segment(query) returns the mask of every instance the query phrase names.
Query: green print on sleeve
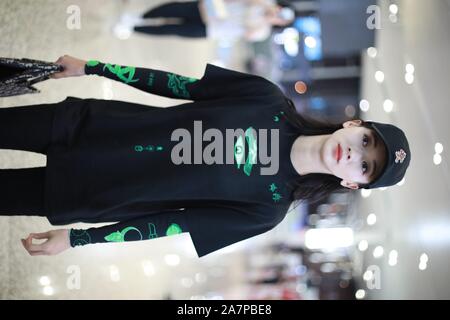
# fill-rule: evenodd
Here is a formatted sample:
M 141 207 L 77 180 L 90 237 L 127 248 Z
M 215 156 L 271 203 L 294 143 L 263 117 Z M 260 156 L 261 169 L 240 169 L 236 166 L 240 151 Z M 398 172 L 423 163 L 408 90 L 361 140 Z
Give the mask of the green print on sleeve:
M 106 68 L 112 73 L 114 74 L 121 80 L 126 84 L 139 81 L 139 79 L 133 79 L 136 70 L 135 67 L 131 67 L 115 65 L 112 65 L 108 63 L 104 65 L 103 70 Z
M 169 236 L 178 234 L 182 233 L 182 229 L 181 228 L 178 224 L 174 223 L 173 223 L 167 228 L 166 232 L 166 236 Z
M 190 96 L 189 92 L 186 87 L 187 84 L 190 83 L 196 82 L 198 79 L 182 76 L 170 73 L 166 73 L 169 79 L 167 84 L 169 89 L 171 89 L 174 95 L 186 98 L 189 98 Z
M 71 246 L 82 246 L 91 243 L 91 238 L 88 232 L 85 230 L 71 229 L 70 231 L 70 235 L 69 237 L 71 241 Z
M 157 238 L 158 236 L 158 235 L 156 231 L 156 226 L 152 223 L 148 223 L 149 233 L 149 239 Z
M 87 66 L 92 67 L 93 67 L 99 64 L 100 62 L 96 60 L 90 60 L 86 62 Z
M 153 86 L 155 75 L 152 71 L 149 75 L 148 85 L 149 87 Z
M 127 227 L 121 231 L 117 231 L 105 236 L 104 240 L 111 242 L 121 242 L 125 241 L 125 237 L 126 233 L 133 230 L 138 232 L 140 236 L 140 240 L 144 239 L 143 238 L 141 233 L 140 230 L 134 227 Z

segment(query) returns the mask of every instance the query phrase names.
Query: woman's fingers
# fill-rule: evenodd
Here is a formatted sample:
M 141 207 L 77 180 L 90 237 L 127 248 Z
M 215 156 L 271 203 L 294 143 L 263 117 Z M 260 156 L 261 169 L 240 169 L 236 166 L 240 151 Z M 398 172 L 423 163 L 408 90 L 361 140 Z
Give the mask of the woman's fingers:
M 46 239 L 50 237 L 50 232 L 44 232 L 40 233 L 32 233 L 29 235 L 33 238 L 38 239 Z
M 46 251 L 46 245 L 47 241 L 43 242 L 45 243 L 37 244 L 33 244 L 32 241 L 33 238 L 31 234 L 30 234 L 27 239 L 22 239 L 22 243 L 25 248 L 30 254 L 30 255 L 33 253 L 41 253 Z

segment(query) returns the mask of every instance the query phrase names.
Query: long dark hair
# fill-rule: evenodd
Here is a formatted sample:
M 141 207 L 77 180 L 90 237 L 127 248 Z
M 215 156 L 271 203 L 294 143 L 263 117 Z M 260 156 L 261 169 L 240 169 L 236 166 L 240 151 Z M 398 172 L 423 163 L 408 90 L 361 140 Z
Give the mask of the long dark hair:
M 341 179 L 331 174 L 315 173 L 300 176 L 293 181 L 288 182 L 288 186 L 293 190 L 292 197 L 295 204 L 297 205 L 306 200 L 309 203 L 314 203 L 327 198 L 332 193 L 343 193 L 351 191 L 351 189 L 344 187 L 340 184 Z M 291 100 L 287 99 L 290 106 L 285 114 L 288 121 L 295 129 L 295 133 L 297 136 L 302 135 L 308 135 L 306 136 L 331 134 L 337 130 L 343 128 L 342 124 L 335 124 L 325 120 L 319 121 L 302 115 L 296 110 L 295 106 Z M 370 128 L 363 120 L 361 125 Z M 360 184 L 360 188 L 367 186 Z

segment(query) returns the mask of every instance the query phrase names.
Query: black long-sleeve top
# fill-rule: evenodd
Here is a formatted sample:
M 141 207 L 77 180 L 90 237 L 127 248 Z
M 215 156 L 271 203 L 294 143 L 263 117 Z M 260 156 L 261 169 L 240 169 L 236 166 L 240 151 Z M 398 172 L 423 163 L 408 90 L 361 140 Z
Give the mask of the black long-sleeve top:
M 190 235 L 199 257 L 234 243 L 271 230 L 285 217 L 292 200 L 292 190 L 287 184 L 298 176 L 290 160 L 290 150 L 297 135 L 285 116 L 286 110 L 292 107 L 278 86 L 261 77 L 234 71 L 208 64 L 203 77 L 198 79 L 158 70 L 106 64 L 92 60 L 85 65 L 85 74 L 103 76 L 121 82 L 150 93 L 172 98 L 192 100 L 179 105 L 163 108 L 112 100 L 67 98 L 56 110 L 52 134 L 52 142 L 47 155 L 46 206 L 49 221 L 55 225 L 77 222 L 117 222 L 109 225 L 85 230 L 70 229 L 71 246 L 103 242 L 114 242 L 144 240 L 186 232 Z M 226 134 L 236 129 L 243 129 L 235 136 Z

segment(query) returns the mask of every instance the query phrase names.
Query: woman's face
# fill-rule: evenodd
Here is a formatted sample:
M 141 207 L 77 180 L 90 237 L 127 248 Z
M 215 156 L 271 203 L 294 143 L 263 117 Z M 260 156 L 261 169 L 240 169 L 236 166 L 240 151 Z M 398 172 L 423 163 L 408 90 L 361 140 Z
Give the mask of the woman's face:
M 341 185 L 348 188 L 357 189 L 359 185 L 369 183 L 375 179 L 383 168 L 386 160 L 386 154 L 383 141 L 377 137 L 372 129 L 361 126 L 362 120 L 352 120 L 344 123 L 343 128 L 336 131 L 327 139 L 323 147 L 322 152 L 324 162 L 332 174 L 341 179 Z

